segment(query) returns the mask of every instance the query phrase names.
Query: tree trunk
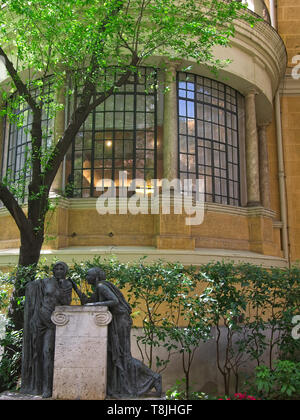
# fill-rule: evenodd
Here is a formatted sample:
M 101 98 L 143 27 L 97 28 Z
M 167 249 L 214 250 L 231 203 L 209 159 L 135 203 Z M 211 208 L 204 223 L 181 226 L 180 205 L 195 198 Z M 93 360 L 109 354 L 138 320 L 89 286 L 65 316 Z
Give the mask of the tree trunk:
M 26 284 L 34 279 L 36 266 L 39 260 L 41 248 L 43 243 L 42 238 L 36 238 L 29 240 L 22 235 L 21 236 L 21 243 L 18 266 L 14 282 L 14 289 L 10 300 L 10 304 L 8 314 L 8 318 L 15 327 L 16 330 L 21 330 L 23 327 L 23 319 L 24 315 L 23 306 L 23 301 L 25 294 Z
M 21 267 L 27 267 L 30 265 L 37 265 L 38 262 L 40 257 L 40 254 L 43 242 L 43 239 L 39 238 L 33 238 L 35 239 L 29 241 L 25 240 L 21 241 L 20 251 L 19 256 L 19 260 L 18 265 Z
M 37 264 L 39 260 L 41 250 L 44 238 L 44 222 L 39 224 L 38 230 L 30 225 L 30 229 L 28 223 L 25 229 L 21 231 L 21 242 L 18 266 L 15 274 L 14 283 L 14 289 L 10 301 L 10 305 L 8 311 L 8 322 L 6 326 L 6 330 L 4 342 L 2 359 L 0 363 L 0 392 L 15 386 L 19 378 L 21 370 L 22 341 L 14 339 L 17 333 L 19 337 L 22 337 L 22 332 L 24 324 L 24 298 L 27 284 L 35 278 Z

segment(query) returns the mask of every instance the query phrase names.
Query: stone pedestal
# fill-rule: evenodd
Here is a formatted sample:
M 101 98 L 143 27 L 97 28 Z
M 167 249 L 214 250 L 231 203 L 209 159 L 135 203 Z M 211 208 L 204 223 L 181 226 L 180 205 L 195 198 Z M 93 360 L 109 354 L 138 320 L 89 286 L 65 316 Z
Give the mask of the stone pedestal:
M 113 317 L 106 307 L 102 306 L 58 306 L 54 311 L 51 318 L 56 327 L 55 357 L 54 364 L 53 393 L 53 398 L 58 399 L 103 400 L 106 396 L 107 345 L 107 327 Z

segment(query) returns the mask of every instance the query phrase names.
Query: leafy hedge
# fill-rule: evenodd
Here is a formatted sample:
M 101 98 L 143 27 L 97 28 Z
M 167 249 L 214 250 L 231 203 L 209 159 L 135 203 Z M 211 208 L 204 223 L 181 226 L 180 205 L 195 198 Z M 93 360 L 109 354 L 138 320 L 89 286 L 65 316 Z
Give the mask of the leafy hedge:
M 107 279 L 115 283 L 125 294 L 133 309 L 133 316 L 137 325 L 143 326 L 143 334 L 136 336 L 142 359 L 152 368 L 160 372 L 166 368 L 173 353 L 179 353 L 182 358 L 187 397 L 190 389 L 190 373 L 195 351 L 200 343 L 213 338 L 216 343 L 216 361 L 218 368 L 224 379 L 224 392 L 227 396 L 233 385 L 239 391 L 241 371 L 250 360 L 260 367 L 267 359 L 269 370 L 274 371 L 273 361 L 277 358 L 296 360 L 299 354 L 300 342 L 292 337 L 293 317 L 300 314 L 300 270 L 297 266 L 290 269 L 271 268 L 267 269 L 250 264 L 239 264 L 220 262 L 207 264 L 197 267 L 159 262 L 148 264 L 146 259 L 142 259 L 137 263 L 124 264 L 114 259 L 108 260 L 96 259 L 81 263 L 76 263 L 69 269 L 69 276 L 84 289 L 84 279 L 89 268 L 99 265 L 106 273 Z M 15 384 L 20 371 L 21 331 L 17 331 L 10 325 L 4 338 L 5 352 L 0 365 L 0 389 L 7 389 Z M 7 296 L 5 292 L 7 285 L 14 285 L 15 277 L 13 272 L 9 277 L 4 274 L 0 279 L 2 294 L 0 298 L 0 306 L 7 311 Z M 36 277 L 41 278 L 51 275 L 52 266 L 41 262 L 36 272 Z M 23 276 L 18 275 L 18 287 L 23 289 L 33 268 L 26 268 Z M 166 350 L 166 356 L 163 360 L 155 356 L 154 349 L 163 346 Z M 22 313 L 24 300 L 20 295 L 18 302 L 20 314 Z

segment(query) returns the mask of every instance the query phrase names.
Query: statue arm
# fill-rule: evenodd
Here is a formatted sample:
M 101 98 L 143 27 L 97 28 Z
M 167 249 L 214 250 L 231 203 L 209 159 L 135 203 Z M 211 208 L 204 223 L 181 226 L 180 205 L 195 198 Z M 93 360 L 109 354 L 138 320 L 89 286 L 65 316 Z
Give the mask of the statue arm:
M 74 290 L 78 296 L 80 300 L 81 305 L 85 305 L 88 301 L 88 297 L 80 290 L 75 282 L 71 279 L 70 279 L 72 286 Z
M 89 306 L 105 306 L 110 307 L 118 305 L 119 302 L 118 299 L 110 289 L 106 286 L 102 284 L 101 284 L 97 286 L 97 295 L 103 297 L 103 300 L 98 299 L 96 302 L 86 304 Z

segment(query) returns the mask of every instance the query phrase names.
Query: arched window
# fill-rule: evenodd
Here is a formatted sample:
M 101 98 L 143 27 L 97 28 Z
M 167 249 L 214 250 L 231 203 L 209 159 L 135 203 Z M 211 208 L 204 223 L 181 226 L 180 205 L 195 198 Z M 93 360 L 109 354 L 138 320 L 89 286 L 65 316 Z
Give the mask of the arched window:
M 179 131 L 179 173 L 181 179 L 205 179 L 205 201 L 238 206 L 241 202 L 240 181 L 240 152 L 239 135 L 241 128 L 239 122 L 243 115 L 243 98 L 237 91 L 219 82 L 201 76 L 180 72 L 178 76 L 178 109 Z

